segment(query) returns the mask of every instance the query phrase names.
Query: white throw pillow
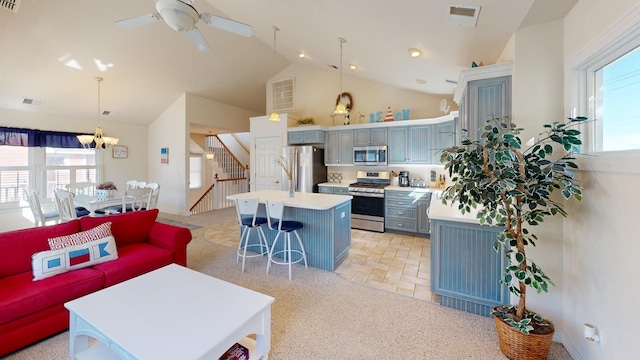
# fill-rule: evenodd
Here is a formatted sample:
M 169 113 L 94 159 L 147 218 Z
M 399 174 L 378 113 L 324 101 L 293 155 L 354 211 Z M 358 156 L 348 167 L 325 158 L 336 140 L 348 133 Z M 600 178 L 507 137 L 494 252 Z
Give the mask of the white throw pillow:
M 82 268 L 109 261 L 117 259 L 118 257 L 116 244 L 113 236 L 107 236 L 107 237 L 82 244 L 71 246 L 56 250 L 43 251 L 32 255 L 32 265 L 34 281 L 43 279 L 67 272 L 71 270 Z

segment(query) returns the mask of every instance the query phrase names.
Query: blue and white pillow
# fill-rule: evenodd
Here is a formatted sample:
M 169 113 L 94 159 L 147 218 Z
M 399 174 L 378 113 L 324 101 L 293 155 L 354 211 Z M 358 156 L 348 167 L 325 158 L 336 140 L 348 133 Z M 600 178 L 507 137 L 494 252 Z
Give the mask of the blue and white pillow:
M 117 259 L 118 257 L 117 249 L 114 237 L 111 235 L 100 239 L 88 242 L 83 244 L 75 245 L 56 250 L 43 251 L 32 255 L 32 268 L 34 277 L 33 281 L 40 280 L 73 270 Z

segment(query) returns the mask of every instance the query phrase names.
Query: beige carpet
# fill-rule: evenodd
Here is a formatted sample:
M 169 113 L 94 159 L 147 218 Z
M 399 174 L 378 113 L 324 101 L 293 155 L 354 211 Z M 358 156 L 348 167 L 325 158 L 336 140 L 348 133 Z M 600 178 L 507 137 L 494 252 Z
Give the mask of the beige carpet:
M 193 231 L 194 239 L 189 246 L 189 267 L 207 274 L 269 295 L 277 298 L 272 308 L 272 345 L 270 358 L 276 360 L 283 359 L 505 359 L 500 350 L 492 320 L 401 295 L 364 286 L 347 280 L 333 273 L 313 268 L 306 269 L 301 264 L 294 267 L 292 281 L 288 281 L 286 266 L 275 266 L 267 276 L 265 258 L 247 259 L 245 273 L 241 273 L 239 264 L 235 263 L 235 249 L 209 242 L 204 237 L 205 227 Z M 68 331 L 7 356 L 7 359 L 68 359 Z M 553 343 L 549 359 L 572 359 L 561 345 Z M 198 216 L 188 221 L 198 225 L 205 225 L 206 218 Z M 169 344 L 158 344 L 158 346 L 172 346 Z

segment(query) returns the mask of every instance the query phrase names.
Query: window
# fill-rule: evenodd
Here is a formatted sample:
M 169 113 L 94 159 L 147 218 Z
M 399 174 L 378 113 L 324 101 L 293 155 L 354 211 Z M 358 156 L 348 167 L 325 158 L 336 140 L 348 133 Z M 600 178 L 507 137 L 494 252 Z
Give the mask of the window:
M 0 207 L 17 207 L 24 194 L 24 188 L 30 186 L 29 153 L 29 148 L 17 146 L 8 146 L 0 145 Z
M 596 153 L 603 156 L 637 156 L 640 152 L 640 104 L 637 100 L 637 95 L 640 91 L 640 21 L 640 6 L 623 20 L 616 23 L 568 61 L 569 68 L 572 69 L 571 96 L 571 116 L 585 116 L 593 120 L 580 128 L 583 133 L 583 144 L 582 151 L 588 153 Z M 592 164 L 595 158 L 584 159 Z
M 54 198 L 54 189 L 59 188 L 64 188 L 69 184 L 73 185 L 79 183 L 97 183 L 96 150 L 90 149 L 80 149 L 54 148 L 46 147 L 46 151 L 45 163 L 46 167 L 45 188 L 41 193 L 46 195 L 47 198 Z
M 97 152 L 93 149 L 80 149 L 31 147 L 0 145 L 0 208 L 13 208 L 26 205 L 19 202 L 24 199 L 24 187 L 31 187 L 37 190 L 40 194 L 41 203 L 50 203 L 54 197 L 54 188 L 63 188 L 68 184 L 73 184 L 87 182 L 97 182 L 98 178 Z
M 640 48 L 636 48 L 630 52 L 616 59 L 594 73 L 594 104 L 595 114 L 594 118 L 599 120 L 595 123 L 596 141 L 596 151 L 616 151 L 640 149 L 640 105 L 637 100 L 640 93 Z
M 189 189 L 197 189 L 202 188 L 203 180 L 203 160 L 202 155 L 197 155 L 191 154 L 189 160 L 190 168 Z

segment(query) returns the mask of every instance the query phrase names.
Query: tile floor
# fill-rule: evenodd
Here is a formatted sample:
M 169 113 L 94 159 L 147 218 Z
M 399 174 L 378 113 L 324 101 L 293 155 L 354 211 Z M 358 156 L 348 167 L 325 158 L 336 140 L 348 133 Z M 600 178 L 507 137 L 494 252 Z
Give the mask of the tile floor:
M 381 233 L 352 229 L 352 242 L 348 257 L 335 271 L 339 275 L 352 281 L 413 297 L 421 300 L 432 301 L 432 295 L 430 291 L 430 238 L 409 236 L 392 233 Z M 239 239 L 239 226 L 236 219 L 222 219 L 213 226 L 209 226 L 205 232 L 205 238 L 209 241 L 231 247 L 237 247 Z

